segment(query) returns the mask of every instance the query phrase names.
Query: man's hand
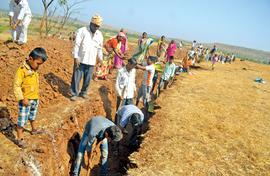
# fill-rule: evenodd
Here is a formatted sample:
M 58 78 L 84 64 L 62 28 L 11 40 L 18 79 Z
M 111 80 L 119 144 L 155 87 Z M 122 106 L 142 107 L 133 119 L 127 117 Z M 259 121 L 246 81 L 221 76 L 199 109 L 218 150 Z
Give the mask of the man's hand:
M 16 23 L 14 24 L 12 24 L 11 27 L 14 31 L 15 30 L 17 26 Z
M 100 60 L 99 58 L 99 63 L 102 68 L 103 65 L 103 60 Z
M 79 68 L 80 64 L 79 60 L 76 58 L 74 58 L 74 62 L 75 68 Z
M 29 100 L 26 98 L 25 97 L 22 101 L 23 106 L 27 107 L 28 105 L 29 107 Z
M 16 21 L 18 22 L 13 23 L 12 29 L 13 27 L 14 31 L 18 25 L 23 21 L 21 20 Z

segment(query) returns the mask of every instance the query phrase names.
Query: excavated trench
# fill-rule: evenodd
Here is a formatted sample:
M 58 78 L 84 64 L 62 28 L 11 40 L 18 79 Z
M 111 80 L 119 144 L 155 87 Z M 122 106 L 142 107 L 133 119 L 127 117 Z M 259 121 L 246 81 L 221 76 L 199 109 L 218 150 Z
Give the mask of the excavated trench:
M 0 175 L 19 175 L 23 176 L 36 175 L 55 176 L 69 175 L 76 157 L 78 147 L 85 123 L 93 116 L 97 115 L 101 115 L 105 116 L 109 119 L 114 120 L 115 112 L 116 100 L 114 88 L 116 72 L 112 74 L 109 81 L 100 81 L 91 83 L 90 100 L 80 100 L 74 103 L 69 101 L 69 84 L 72 72 L 72 66 L 73 62 L 70 53 L 72 45 L 65 41 L 54 39 L 45 40 L 39 41 L 31 41 L 26 48 L 21 48 L 12 43 L 8 44 L 0 43 L 1 52 L 0 55 L 0 65 L 2 69 L 0 87 L 1 85 L 0 100 L 5 105 L 1 108 L 0 123 L 0 145 L 1 149 L 0 154 Z M 42 135 L 34 136 L 29 133 L 30 126 L 26 126 L 25 136 L 28 146 L 26 149 L 20 149 L 14 143 L 16 134 L 17 104 L 13 96 L 12 81 L 15 71 L 21 63 L 25 60 L 25 56 L 29 53 L 30 49 L 40 45 L 47 49 L 50 58 L 40 70 L 40 107 L 37 121 L 37 126 L 42 128 L 46 132 Z M 115 144 L 110 144 L 109 161 L 110 171 L 110 175 L 126 175 L 126 171 L 130 168 L 136 167 L 136 164 L 129 160 L 129 155 L 139 148 L 129 148 L 124 145 L 119 145 L 119 151 Z M 98 175 L 99 151 L 93 161 L 94 166 L 90 175 Z M 142 77 L 142 71 L 138 72 L 137 79 L 137 85 L 140 85 L 140 81 Z M 87 174 L 85 163 L 84 162 L 81 176 Z M 147 123 L 144 124 L 143 132 L 147 131 L 148 127 Z M 132 54 L 135 44 L 130 51 Z
M 42 124 L 45 133 L 33 139 L 26 134 L 26 139 L 30 144 L 28 148 L 23 150 L 19 149 L 18 155 L 13 157 L 18 159 L 17 160 L 13 167 L 17 169 L 12 170 L 13 166 L 9 166 L 10 170 L 5 169 L 5 165 L 0 167 L 4 167 L 4 172 L 13 175 L 70 175 L 73 168 L 73 164 L 75 160 L 80 140 L 85 124 L 92 116 L 100 114 L 106 115 L 107 118 L 114 120 L 116 99 L 114 91 L 111 85 L 103 85 L 98 88 L 98 92 L 92 92 L 97 96 L 91 96 L 90 100 L 86 101 L 82 100 L 74 105 L 69 102 L 63 103 L 56 105 L 52 108 L 48 108 L 45 112 L 40 114 L 40 118 L 45 119 L 49 119 L 49 121 L 44 124 L 44 122 L 40 122 Z M 126 146 L 125 141 L 118 144 L 120 145 L 110 143 L 109 146 L 109 171 L 110 175 L 126 175 L 127 169 L 136 167 L 136 164 L 129 160 L 129 156 L 132 152 L 137 151 L 138 148 L 130 148 Z M 10 116 L 7 108 L 1 108 L 1 116 L 0 120 L 1 126 L 1 131 L 9 141 L 15 142 L 15 130 L 16 126 L 10 119 L 9 121 Z M 100 154 L 98 149 L 94 158 L 93 166 L 94 165 L 90 175 L 98 175 L 99 169 L 99 160 Z M 82 167 L 81 175 L 87 175 L 86 167 L 87 163 L 85 162 Z M 144 131 L 148 130 L 146 124 L 144 127 Z

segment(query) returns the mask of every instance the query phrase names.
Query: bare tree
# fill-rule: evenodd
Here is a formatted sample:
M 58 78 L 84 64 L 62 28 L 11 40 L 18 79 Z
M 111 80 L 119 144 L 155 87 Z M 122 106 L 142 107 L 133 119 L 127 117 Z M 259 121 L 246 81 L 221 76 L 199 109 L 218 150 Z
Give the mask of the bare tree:
M 63 30 L 64 27 L 70 18 L 74 13 L 79 13 L 80 8 L 79 5 L 88 1 L 90 0 L 72 0 L 74 1 L 68 0 L 59 0 L 59 3 L 60 5 L 63 9 L 64 13 L 60 22 L 59 25 L 57 33 L 58 33 L 62 30 Z
M 52 12 L 50 11 L 49 10 L 50 6 L 52 5 L 55 0 L 42 0 L 43 7 L 44 9 L 43 14 L 40 25 L 40 34 L 41 36 L 44 30 L 44 26 L 45 28 L 46 36 L 48 35 L 49 31 L 49 29 L 48 18 L 54 14 L 56 10 L 56 6 Z
M 80 9 L 79 5 L 90 0 L 46 0 L 42 0 L 43 8 L 44 9 L 43 14 L 40 25 L 40 33 L 41 37 L 44 31 L 45 33 L 46 37 L 53 28 L 57 29 L 57 32 L 54 34 L 57 34 L 61 32 L 68 21 L 74 13 L 79 13 Z M 57 9 L 59 6 L 63 9 L 63 13 L 61 16 L 55 17 L 55 13 Z M 56 1 L 58 2 L 58 6 L 54 6 L 52 9 L 52 5 L 55 4 Z

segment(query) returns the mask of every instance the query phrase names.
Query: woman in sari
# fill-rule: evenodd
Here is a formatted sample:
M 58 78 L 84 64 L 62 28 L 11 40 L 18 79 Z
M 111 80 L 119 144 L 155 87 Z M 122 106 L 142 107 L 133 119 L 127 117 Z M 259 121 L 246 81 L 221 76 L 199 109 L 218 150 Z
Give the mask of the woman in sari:
M 166 56 L 166 62 L 168 62 L 170 57 L 173 56 L 174 56 L 175 53 L 177 48 L 176 44 L 174 40 L 171 40 L 171 41 L 167 49 L 166 54 L 167 58 Z
M 153 39 L 151 38 L 147 38 L 147 34 L 145 31 L 142 36 L 138 41 L 138 46 L 137 51 L 132 57 L 136 59 L 137 61 L 137 63 L 142 63 L 148 54 L 149 48 L 152 43 L 153 43 Z
M 125 35 L 122 38 L 120 49 L 121 53 L 124 54 L 125 54 L 128 48 L 128 39 L 126 31 L 123 29 L 122 29 L 119 31 Z M 123 65 L 123 62 L 122 58 L 120 58 L 116 53 L 114 56 L 114 68 L 120 69 Z
M 159 61 L 165 61 L 166 50 L 167 46 L 165 39 L 165 36 L 161 36 L 161 37 L 158 42 L 157 49 L 157 56 Z
M 104 49 L 103 53 L 104 51 L 103 63 L 96 68 L 95 80 L 97 80 L 99 78 L 107 80 L 108 74 L 109 74 L 111 69 L 112 69 L 112 61 L 116 54 L 120 59 L 124 59 L 124 55 L 121 51 L 121 42 L 123 38 L 124 36 L 125 38 L 125 34 L 121 32 L 119 32 L 117 36 L 112 38 L 105 42 Z

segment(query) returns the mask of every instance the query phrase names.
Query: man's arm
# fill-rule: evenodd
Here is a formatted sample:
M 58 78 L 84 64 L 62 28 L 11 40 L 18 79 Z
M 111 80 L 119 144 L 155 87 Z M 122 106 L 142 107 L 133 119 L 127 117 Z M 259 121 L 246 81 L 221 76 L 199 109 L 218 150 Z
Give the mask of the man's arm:
M 102 63 L 103 59 L 103 50 L 102 52 L 103 44 L 103 37 L 101 33 L 100 46 L 98 49 L 97 53 L 100 65 L 101 64 L 104 64 Z
M 78 67 L 80 63 L 79 58 L 79 54 L 80 48 L 83 38 L 83 33 L 81 29 L 79 29 L 76 34 L 75 42 L 74 43 L 73 51 L 74 65 L 75 63 L 77 68 Z
M 132 85 L 134 89 L 134 92 L 136 92 L 136 69 L 133 69 L 132 76 L 131 77 L 132 81 Z
M 138 64 L 136 66 L 137 69 L 145 70 L 144 71 L 146 70 L 146 67 L 144 66 L 142 66 Z
M 121 73 L 119 70 L 117 75 L 115 87 L 117 92 L 117 96 L 118 96 L 122 97 L 122 95 L 123 97 L 122 92 L 120 88 L 120 83 Z
M 20 9 L 17 19 L 18 19 L 15 23 L 14 25 L 13 23 L 13 29 L 14 29 L 21 23 L 25 16 L 26 8 L 26 4 L 21 3 L 19 5 Z
M 9 7 L 10 9 L 9 13 L 10 27 L 13 27 L 13 23 L 12 19 L 14 15 L 14 6 L 13 1 L 10 1 Z

